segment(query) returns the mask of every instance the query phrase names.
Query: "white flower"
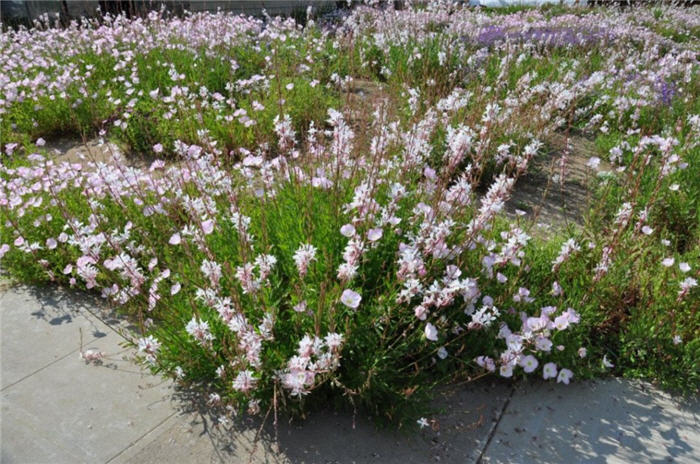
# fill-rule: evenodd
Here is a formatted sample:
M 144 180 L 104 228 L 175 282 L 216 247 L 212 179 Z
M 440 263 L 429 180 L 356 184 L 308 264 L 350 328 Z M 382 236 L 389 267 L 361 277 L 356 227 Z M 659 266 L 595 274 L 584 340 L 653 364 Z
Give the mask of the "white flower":
M 181 238 L 179 233 L 176 233 L 172 235 L 169 240 L 169 244 L 173 245 L 177 245 L 181 243 Z
M 340 300 L 344 305 L 350 308 L 355 309 L 359 306 L 362 298 L 360 294 L 350 289 L 345 289 L 342 294 Z
M 425 335 L 427 339 L 433 341 L 437 341 L 438 337 L 438 332 L 436 327 L 432 324 L 428 322 L 425 328 Z
M 607 359 L 607 355 L 604 355 L 604 357 L 602 361 L 602 366 L 605 368 L 612 368 L 615 366 Z
M 417 420 L 417 423 L 420 427 L 422 429 L 429 426 L 429 423 L 426 418 L 422 417 L 421 418 Z
M 443 360 L 447 358 L 448 356 L 448 352 L 444 346 L 438 349 L 437 354 L 439 358 L 439 359 Z
M 686 262 L 682 262 L 680 263 L 679 264 L 679 268 L 681 271 L 681 272 L 685 273 L 691 270 L 691 266 Z
M 673 339 L 673 343 L 674 345 L 678 345 L 678 344 L 682 343 L 682 337 L 681 339 L 680 335 L 674 335 Z
M 672 257 L 670 257 L 662 260 L 662 265 L 666 267 L 669 267 L 673 265 L 675 261 L 676 260 Z

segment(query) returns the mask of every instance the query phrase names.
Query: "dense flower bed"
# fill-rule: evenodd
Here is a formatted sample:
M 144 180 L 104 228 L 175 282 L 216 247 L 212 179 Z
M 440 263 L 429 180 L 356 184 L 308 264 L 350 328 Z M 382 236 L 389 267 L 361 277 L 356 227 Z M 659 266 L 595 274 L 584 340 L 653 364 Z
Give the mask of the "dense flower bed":
M 697 78 L 700 25 L 696 9 L 520 11 L 506 15 L 440 3 L 400 11 L 360 6 L 333 26 L 207 13 L 167 19 L 156 13 L 144 19 L 109 18 L 105 23 L 5 32 L 0 40 L 0 97 L 2 164 L 0 171 L 0 256 L 3 268 L 24 280 L 50 281 L 97 292 L 133 319 L 139 330 L 129 338 L 145 364 L 184 383 L 203 386 L 230 412 L 304 411 L 315 397 L 318 405 L 337 400 L 398 422 L 427 408 L 426 397 L 435 384 L 492 373 L 504 377 L 532 375 L 567 384 L 574 378 L 615 372 L 658 379 L 690 391 L 698 388 L 699 331 L 697 287 L 700 109 Z M 511 194 L 538 158 L 545 156 L 555 135 L 575 133 L 594 139 L 599 153 L 587 161 L 590 207 L 580 221 L 542 233 L 535 214 L 504 214 Z M 46 152 L 44 141 L 60 131 L 109 137 L 112 159 L 67 163 Z M 354 82 L 371 80 L 383 89 L 366 120 L 350 120 L 356 111 L 348 96 Z M 556 156 L 545 192 L 563 187 L 573 149 L 569 146 Z

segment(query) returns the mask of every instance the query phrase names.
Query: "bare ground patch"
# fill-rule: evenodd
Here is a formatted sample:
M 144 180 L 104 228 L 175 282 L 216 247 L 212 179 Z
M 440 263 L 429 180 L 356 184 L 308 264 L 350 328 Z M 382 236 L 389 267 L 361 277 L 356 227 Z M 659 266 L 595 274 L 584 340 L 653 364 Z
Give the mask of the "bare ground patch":
M 597 151 L 593 142 L 580 135 L 567 135 L 556 133 L 547 141 L 550 148 L 547 153 L 539 156 L 532 162 L 527 173 L 519 179 L 506 206 L 506 211 L 511 215 L 517 215 L 521 210 L 527 219 L 533 220 L 543 228 L 556 227 L 565 227 L 571 224 L 581 225 L 590 204 L 592 183 L 595 175 L 594 171 L 586 165 L 591 157 L 596 156 Z

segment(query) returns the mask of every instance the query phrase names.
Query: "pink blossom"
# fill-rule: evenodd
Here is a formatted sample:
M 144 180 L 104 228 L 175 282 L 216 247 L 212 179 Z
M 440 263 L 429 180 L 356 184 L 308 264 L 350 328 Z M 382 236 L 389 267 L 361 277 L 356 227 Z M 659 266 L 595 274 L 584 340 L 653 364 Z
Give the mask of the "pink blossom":
M 543 367 L 543 378 L 546 380 L 550 378 L 555 378 L 557 375 L 557 367 L 555 363 L 551 362 L 550 363 L 546 363 Z
M 571 370 L 563 368 L 564 369 L 561 369 L 558 376 L 557 377 L 557 383 L 563 383 L 568 385 L 570 381 L 573 376 L 573 372 Z
M 528 355 L 520 358 L 519 364 L 523 369 L 525 373 L 530 373 L 534 372 L 537 368 L 539 364 L 538 360 L 532 355 Z
M 206 236 L 212 233 L 214 229 L 214 221 L 210 219 L 203 222 L 202 223 L 202 230 Z
M 302 301 L 297 304 L 293 306 L 293 310 L 300 313 L 305 312 L 307 308 L 307 304 L 306 301 Z
M 350 289 L 345 289 L 342 294 L 340 300 L 344 305 L 350 308 L 354 309 L 358 308 L 362 298 L 360 294 Z
M 302 278 L 307 274 L 308 267 L 311 261 L 316 260 L 316 255 L 317 249 L 313 245 L 309 244 L 303 244 L 298 248 L 294 254 L 293 258 L 295 262 L 297 269 L 299 273 Z
M 340 233 L 344 236 L 349 238 L 353 236 L 354 236 L 356 231 L 354 226 L 351 224 L 344 224 L 340 229 Z
M 438 339 L 438 331 L 436 327 L 432 324 L 429 321 L 426 325 L 424 330 L 425 336 L 428 340 L 433 341 L 437 341 Z
M 370 242 L 374 242 L 380 240 L 383 234 L 383 230 L 380 228 L 373 228 L 375 229 L 370 229 L 368 232 L 367 237 Z
M 255 387 L 257 383 L 257 379 L 252 375 L 254 375 L 253 371 L 247 370 L 243 370 L 238 373 L 235 379 L 232 384 L 233 389 L 240 392 L 247 393 Z

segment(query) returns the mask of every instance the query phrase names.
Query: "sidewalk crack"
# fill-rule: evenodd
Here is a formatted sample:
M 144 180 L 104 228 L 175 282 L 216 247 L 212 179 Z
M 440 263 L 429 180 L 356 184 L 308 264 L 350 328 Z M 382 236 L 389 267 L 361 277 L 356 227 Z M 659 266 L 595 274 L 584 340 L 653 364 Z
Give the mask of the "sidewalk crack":
M 496 433 L 497 429 L 504 414 L 515 392 L 516 388 L 515 385 L 511 390 L 509 395 L 504 404 L 500 412 L 489 433 L 487 440 L 478 457 L 475 462 L 475 464 L 481 464 L 488 448 L 492 440 Z
M 144 433 L 139 437 L 130 443 L 115 455 L 108 459 L 105 464 L 112 462 L 127 451 L 131 449 L 144 439 L 147 436 L 159 428 L 165 423 L 178 414 L 178 411 L 174 411 L 149 430 Z

